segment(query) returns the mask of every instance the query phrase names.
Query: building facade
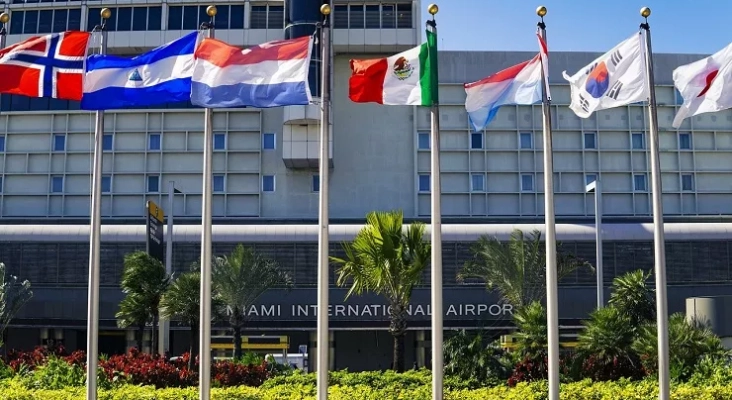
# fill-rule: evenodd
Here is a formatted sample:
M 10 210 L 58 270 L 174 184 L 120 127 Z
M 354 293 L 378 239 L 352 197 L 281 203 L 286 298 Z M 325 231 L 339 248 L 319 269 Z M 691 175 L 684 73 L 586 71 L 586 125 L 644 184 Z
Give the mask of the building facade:
M 0 258 L 12 273 L 33 282 L 35 296 L 8 332 L 9 346 L 30 347 L 49 337 L 64 340 L 68 347 L 83 348 L 85 335 L 90 169 L 95 117 L 74 102 L 3 95 L 0 101 Z M 272 290 L 251 315 L 253 331 L 287 331 L 294 351 L 301 344 L 313 346 L 315 283 L 317 257 L 315 227 L 319 192 L 318 159 L 319 107 L 315 105 L 274 109 L 214 109 L 214 251 L 220 254 L 243 242 L 278 260 L 293 276 L 296 286 L 288 295 Z M 534 56 L 533 52 L 444 52 L 440 52 L 441 191 L 445 234 L 444 245 L 446 325 L 456 327 L 505 329 L 510 326 L 510 307 L 501 303 L 478 282 L 457 283 L 454 275 L 470 256 L 469 245 L 483 233 L 505 238 L 512 228 L 543 229 L 543 191 L 541 106 L 504 106 L 486 130 L 472 133 L 465 111 L 462 85 Z M 387 107 L 348 101 L 349 59 L 385 56 L 411 48 L 424 40 L 420 1 L 363 2 L 333 1 L 333 27 L 330 214 L 333 221 L 332 254 L 340 252 L 339 241 L 350 239 L 368 211 L 400 208 L 408 219 L 430 221 L 429 109 L 418 107 Z M 565 248 L 594 264 L 594 194 L 585 192 L 585 184 L 599 178 L 603 187 L 603 211 L 609 236 L 604 244 L 605 283 L 629 269 L 653 269 L 652 249 L 647 109 L 642 103 L 600 112 L 581 120 L 568 108 L 569 90 L 560 72 L 575 72 L 599 55 L 592 53 L 552 52 L 550 57 L 556 214 Z M 152 108 L 106 112 L 103 147 L 102 352 L 124 349 L 127 333 L 117 329 L 113 319 L 121 294 L 118 287 L 124 253 L 144 248 L 145 201 L 152 200 L 176 217 L 173 269 L 183 271 L 199 256 L 203 133 L 203 111 L 184 103 Z M 679 65 L 699 59 L 699 55 L 656 54 L 654 58 L 659 117 L 664 211 L 667 223 L 667 253 L 671 311 L 682 311 L 685 297 L 732 293 L 730 251 L 732 235 L 724 217 L 732 212 L 732 110 L 689 118 L 678 131 L 670 126 L 682 99 L 672 86 L 671 71 Z M 204 23 L 206 3 L 184 0 L 35 2 L 14 0 L 4 6 L 11 16 L 8 45 L 34 35 L 73 29 L 90 30 L 98 23 L 102 5 L 113 10 L 107 25 L 110 54 L 134 55 L 180 37 Z M 322 0 L 217 2 L 216 37 L 234 45 L 245 47 L 276 39 L 311 34 Z M 390 346 L 381 300 L 369 296 L 342 303 L 343 290 L 333 287 L 334 367 L 388 368 Z M 582 271 L 562 281 L 563 324 L 573 326 L 592 309 L 595 277 L 591 271 Z M 429 357 L 429 288 L 426 282 L 416 292 L 408 356 L 422 366 Z M 185 348 L 186 327 L 174 327 L 170 350 Z M 313 95 L 318 96 L 320 59 L 314 57 L 311 80 Z M 372 364 L 345 365 L 360 354 L 381 354 Z M 174 195 L 172 211 L 167 205 L 170 181 L 180 193 Z

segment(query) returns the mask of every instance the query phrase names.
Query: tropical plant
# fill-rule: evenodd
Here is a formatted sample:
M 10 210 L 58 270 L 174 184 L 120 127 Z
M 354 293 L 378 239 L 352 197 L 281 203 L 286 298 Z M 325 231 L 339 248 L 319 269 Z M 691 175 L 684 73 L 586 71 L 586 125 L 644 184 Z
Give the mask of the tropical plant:
M 390 307 L 390 322 L 389 331 L 394 338 L 393 357 L 393 368 L 400 372 L 404 370 L 404 339 L 407 329 L 407 313 L 413 289 L 419 284 L 424 271 L 428 264 L 431 253 L 431 246 L 424 238 L 424 224 L 416 222 L 409 225 L 407 229 L 403 229 L 403 213 L 399 211 L 371 212 L 366 216 L 366 224 L 357 234 L 352 242 L 344 242 L 342 246 L 345 253 L 345 258 L 331 257 L 331 261 L 338 265 L 337 274 L 337 286 L 351 285 L 345 299 L 369 291 L 385 297 Z
M 157 326 L 159 319 L 159 306 L 161 298 L 170 284 L 171 276 L 166 273 L 165 267 L 161 261 L 143 251 L 138 251 L 125 255 L 121 286 L 123 292 L 130 300 L 125 304 L 124 299 L 120 306 L 120 313 L 118 313 L 118 325 L 121 318 L 126 324 L 125 318 L 136 321 L 138 326 L 143 315 L 148 315 L 143 324 L 152 323 L 151 348 L 153 354 L 157 353 Z
M 637 327 L 655 318 L 655 302 L 653 298 L 654 290 L 649 288 L 646 283 L 650 276 L 650 272 L 645 273 L 641 270 L 628 272 L 613 279 L 610 298 L 607 305 L 617 308 L 621 313 L 626 315 L 629 319 L 631 326 Z
M 119 309 L 115 316 L 117 322 L 117 326 L 124 329 L 132 327 L 136 327 L 137 331 L 135 335 L 135 339 L 138 349 L 142 350 L 143 346 L 145 328 L 150 316 L 142 298 L 133 294 L 129 294 L 119 303 Z
M 484 343 L 483 336 L 479 333 L 469 335 L 465 330 L 461 330 L 444 341 L 444 349 L 445 365 L 444 370 L 446 375 L 458 378 L 474 387 L 494 386 L 509 377 L 512 367 L 511 362 L 507 358 L 504 350 L 492 343 Z
M 280 268 L 277 262 L 253 251 L 252 249 L 239 244 L 229 255 L 215 258 L 212 263 L 212 280 L 215 296 L 222 306 L 222 312 L 233 332 L 234 358 L 239 360 L 242 356 L 241 333 L 247 320 L 249 310 L 263 293 L 269 289 L 279 286 L 291 287 L 291 277 Z
M 545 244 L 541 240 L 541 232 L 536 230 L 527 236 L 519 229 L 513 231 L 508 242 L 502 242 L 494 237 L 481 236 L 472 247 L 473 258 L 467 261 L 457 277 L 459 282 L 472 278 L 483 280 L 488 290 L 494 290 L 498 292 L 502 299 L 517 308 L 521 308 L 533 302 L 542 300 L 545 296 L 546 254 Z M 593 268 L 588 262 L 580 260 L 573 255 L 561 252 L 561 243 L 557 242 L 557 272 L 559 280 L 581 267 Z
M 540 302 L 535 301 L 527 305 L 515 310 L 513 318 L 518 330 L 515 334 L 517 339 L 516 344 L 516 349 L 520 357 L 527 357 L 530 359 L 539 359 L 546 355 L 547 343 L 547 318 L 546 311 Z
M 189 368 L 191 368 L 193 359 L 198 352 L 198 340 L 200 309 L 200 272 L 196 271 L 191 271 L 179 275 L 172 283 L 162 297 L 160 303 L 160 309 L 161 317 L 170 320 L 176 320 L 183 325 L 189 326 L 190 332 L 189 352 L 191 355 Z
M 32 298 L 33 294 L 31 290 L 31 283 L 27 280 L 19 281 L 18 277 L 6 273 L 6 267 L 4 263 L 0 263 L 0 348 L 3 344 L 5 330 L 10 322 L 21 308 Z

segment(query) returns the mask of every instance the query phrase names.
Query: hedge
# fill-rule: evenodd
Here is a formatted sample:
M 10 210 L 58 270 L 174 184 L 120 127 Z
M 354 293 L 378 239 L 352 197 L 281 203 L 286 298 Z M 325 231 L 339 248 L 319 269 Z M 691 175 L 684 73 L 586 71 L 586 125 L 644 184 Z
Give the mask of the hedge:
M 587 381 L 565 384 L 561 388 L 561 400 L 651 400 L 657 398 L 656 382 L 648 380 L 640 382 L 629 382 L 625 381 L 598 383 Z M 308 400 L 315 399 L 315 388 L 311 385 L 284 385 L 264 388 L 237 387 L 212 389 L 212 399 L 221 400 Z M 355 386 L 331 386 L 329 390 L 331 400 L 431 400 L 430 386 L 403 388 L 396 385 L 388 388 L 376 389 L 362 385 Z M 531 384 L 520 383 L 515 388 L 499 387 L 474 390 L 446 391 L 445 400 L 543 400 L 547 398 L 547 382 L 536 382 Z M 198 400 L 197 388 L 176 389 L 172 388 L 156 390 L 152 387 L 126 386 L 108 391 L 100 390 L 99 400 Z M 74 400 L 85 397 L 84 388 L 72 388 L 61 390 L 29 390 L 14 382 L 9 382 L 0 387 L 0 398 L 7 400 Z M 732 400 L 732 385 L 711 385 L 704 387 L 695 387 L 688 384 L 678 384 L 672 388 L 672 400 Z

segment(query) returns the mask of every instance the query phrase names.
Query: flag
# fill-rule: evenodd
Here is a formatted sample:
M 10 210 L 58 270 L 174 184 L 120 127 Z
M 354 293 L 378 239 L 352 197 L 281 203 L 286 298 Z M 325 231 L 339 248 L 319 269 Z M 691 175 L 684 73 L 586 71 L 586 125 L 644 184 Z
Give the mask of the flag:
M 732 43 L 725 48 L 710 56 L 692 63 L 680 66 L 673 71 L 673 78 L 675 87 L 682 95 L 684 102 L 677 113 L 672 124 L 673 128 L 679 128 L 685 118 L 691 117 L 700 114 L 719 111 L 732 108 Z
M 571 102 L 570 107 L 580 118 L 588 118 L 593 112 L 647 100 L 648 96 L 643 45 L 640 32 L 635 34 L 595 60 L 571 77 L 564 70 L 563 77 L 570 83 L 571 95 Z
M 470 122 L 476 131 L 482 130 L 494 117 L 502 105 L 530 105 L 541 101 L 543 84 L 542 79 L 542 72 L 548 60 L 546 44 L 538 34 L 540 53 L 531 59 L 498 72 L 488 77 L 478 81 L 465 84 L 466 98 L 465 106 Z M 549 97 L 548 88 L 547 89 L 547 97 Z
M 353 102 L 362 103 L 370 102 L 387 105 L 412 105 L 431 106 L 438 102 L 437 36 L 434 32 L 427 30 L 427 42 L 414 48 L 387 58 L 358 60 L 351 60 L 350 64 L 352 72 L 349 82 L 349 97 Z
M 82 97 L 82 86 L 84 66 L 90 32 L 67 31 L 43 36 L 34 37 L 0 50 L 0 93 L 20 95 L 30 97 L 43 97 L 79 101 Z
M 88 57 L 84 82 L 84 92 L 80 107 L 85 110 L 104 110 L 131 107 L 142 107 L 190 100 L 191 78 L 193 70 L 193 55 L 198 39 L 202 34 L 193 31 L 179 39 L 161 46 L 141 55 L 131 58 L 97 54 Z
M 308 105 L 311 101 L 311 94 L 308 82 L 309 69 L 313 40 L 311 35 L 294 39 L 273 41 L 243 50 L 218 40 L 208 38 L 204 39 L 195 52 L 194 70 L 192 80 L 191 100 L 193 104 L 210 108 L 245 107 L 267 108 L 294 105 Z

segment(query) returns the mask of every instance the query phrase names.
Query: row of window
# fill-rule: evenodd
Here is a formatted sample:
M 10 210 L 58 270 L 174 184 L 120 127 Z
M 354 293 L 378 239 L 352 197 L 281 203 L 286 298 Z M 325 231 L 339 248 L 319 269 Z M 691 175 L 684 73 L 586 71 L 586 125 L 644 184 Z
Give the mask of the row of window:
M 521 132 L 519 135 L 519 149 L 534 149 L 534 134 L 529 132 Z M 470 149 L 484 149 L 485 144 L 484 133 L 480 132 L 475 132 L 470 134 Z M 692 140 L 691 133 L 687 132 L 680 132 L 678 135 L 678 149 L 685 150 L 692 150 Z M 593 132 L 583 134 L 583 149 L 593 150 L 598 148 L 597 141 L 597 134 Z M 631 149 L 646 149 L 645 137 L 645 133 L 631 133 Z M 418 148 L 422 150 L 430 150 L 430 138 L 429 133 L 418 133 Z
M 0 98 L 0 111 L 5 112 L 44 111 L 76 111 L 80 110 L 80 102 L 76 101 L 48 98 L 40 98 L 3 94 Z M 140 110 L 149 109 L 184 109 L 201 108 L 193 105 L 189 100 L 184 102 L 172 103 L 143 107 L 128 107 L 128 109 Z
M 413 28 L 412 15 L 412 4 L 403 3 L 405 4 L 399 4 L 335 5 L 333 15 L 333 25 L 335 29 L 409 29 Z
M 470 180 L 471 188 L 471 192 L 487 192 L 486 173 L 473 173 Z M 530 173 L 520 174 L 520 186 L 522 192 L 536 192 L 535 181 L 535 174 Z M 648 191 L 647 174 L 633 174 L 633 183 L 634 191 L 644 192 Z M 419 192 L 428 193 L 431 189 L 430 174 L 418 174 L 418 188 Z M 681 174 L 681 191 L 694 191 L 694 183 L 693 174 Z M 587 185 L 597 180 L 597 174 L 585 174 L 585 184 Z
M 160 193 L 160 176 L 156 175 L 148 175 L 146 178 L 146 193 Z M 275 192 L 275 175 L 262 175 L 261 192 Z M 64 193 L 64 176 L 52 176 L 50 184 L 51 193 Z M 221 174 L 214 174 L 212 182 L 213 191 L 221 193 L 225 191 L 225 175 Z M 112 193 L 112 177 L 108 175 L 103 175 L 101 183 L 103 193 Z M 312 187 L 314 192 L 319 192 L 319 175 L 313 175 L 312 180 Z M 0 177 L 0 192 L 2 192 L 2 177 Z
M 24 11 L 20 10 L 13 11 L 10 23 L 10 34 L 43 34 L 61 32 L 68 30 L 81 30 L 81 8 L 74 8 L 72 9 L 34 10 Z

